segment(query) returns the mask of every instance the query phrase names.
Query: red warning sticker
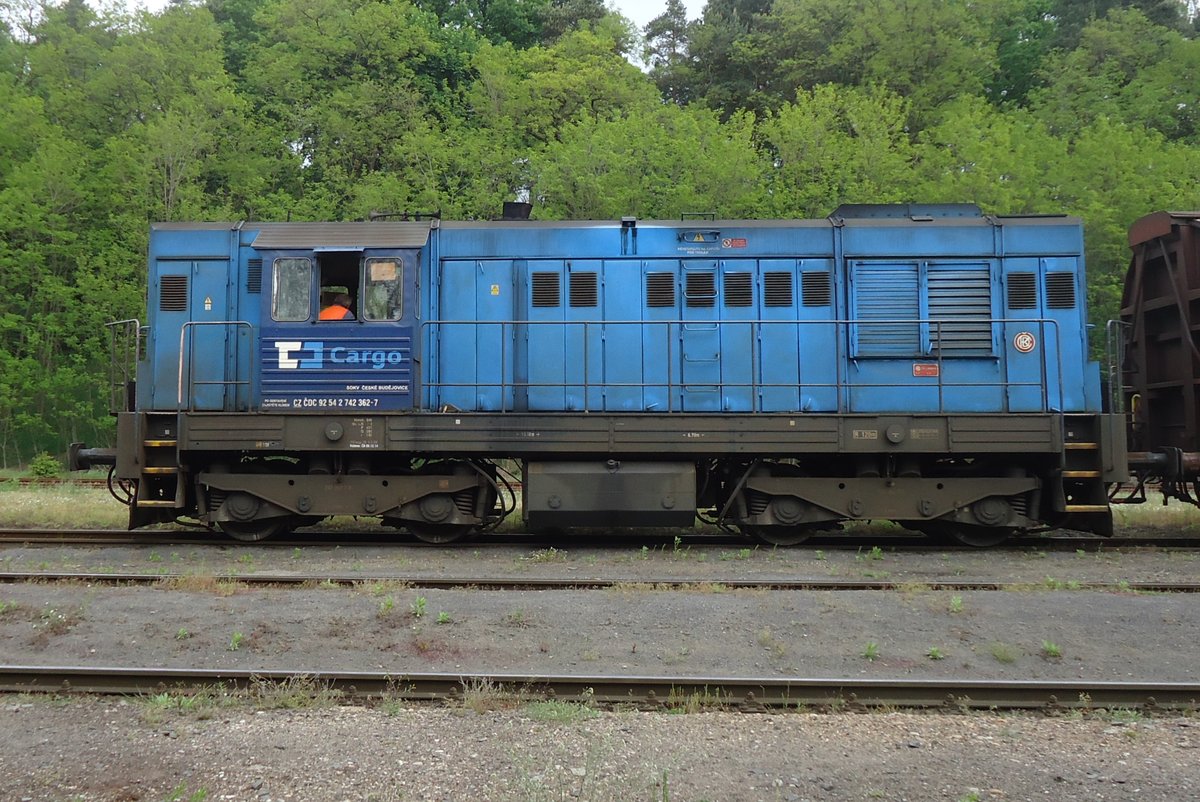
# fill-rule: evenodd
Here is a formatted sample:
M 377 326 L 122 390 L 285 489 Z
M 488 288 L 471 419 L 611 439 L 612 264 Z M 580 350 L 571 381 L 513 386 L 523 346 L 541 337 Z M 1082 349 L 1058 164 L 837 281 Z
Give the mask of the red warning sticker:
M 938 377 L 940 373 L 939 365 L 935 363 L 914 363 L 912 369 L 912 375 L 915 377 Z
M 746 248 L 748 245 L 748 240 L 745 238 L 724 238 L 722 241 L 722 248 Z

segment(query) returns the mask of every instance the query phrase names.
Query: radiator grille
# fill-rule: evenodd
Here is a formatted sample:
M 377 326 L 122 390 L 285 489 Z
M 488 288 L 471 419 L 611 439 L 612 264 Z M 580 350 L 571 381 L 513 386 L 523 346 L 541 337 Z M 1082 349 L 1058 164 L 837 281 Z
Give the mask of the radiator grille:
M 646 274 L 646 290 L 647 306 L 654 308 L 675 307 L 675 282 L 674 273 L 654 272 Z
M 569 303 L 571 307 L 598 307 L 598 278 L 596 272 L 569 273 Z
M 1061 272 L 1055 272 L 1046 274 L 1046 287 L 1047 309 L 1074 309 L 1076 304 L 1075 283 L 1075 277 L 1073 273 Z
M 561 306 L 561 284 L 558 272 L 533 272 L 532 277 L 532 306 L 536 308 L 551 308 Z
M 832 301 L 831 278 L 829 273 L 825 272 L 810 271 L 801 273 L 802 304 L 806 307 L 821 307 L 830 306 Z
M 928 302 L 931 344 L 934 351 L 946 355 L 978 355 L 991 352 L 993 347 L 990 268 L 986 265 L 963 265 L 959 266 L 931 266 L 928 275 Z
M 716 298 L 715 273 L 707 272 L 688 272 L 686 276 L 686 303 L 689 308 L 707 308 L 714 307 Z
M 160 292 L 160 311 L 169 312 L 187 311 L 188 302 L 188 275 L 165 275 L 161 277 Z
M 764 306 L 769 307 L 791 307 L 793 303 L 793 289 L 792 274 L 788 272 L 766 272 L 764 276 Z
M 1007 308 L 1015 310 L 1037 308 L 1037 299 L 1036 276 L 1031 272 L 1022 272 L 1018 273 L 1012 273 L 1008 276 L 1007 299 Z
M 724 306 L 729 307 L 748 307 L 753 306 L 752 275 L 747 272 L 738 272 L 736 273 L 727 273 L 724 277 Z
M 248 265 L 246 281 L 246 289 L 249 294 L 261 294 L 262 284 L 263 260 L 260 258 L 253 258 L 248 261 Z

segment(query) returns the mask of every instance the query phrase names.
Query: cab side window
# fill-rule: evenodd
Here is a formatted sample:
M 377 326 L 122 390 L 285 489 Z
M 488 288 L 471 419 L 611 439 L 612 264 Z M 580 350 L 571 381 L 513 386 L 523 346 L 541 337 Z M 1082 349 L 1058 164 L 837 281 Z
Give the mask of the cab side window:
M 272 316 L 274 320 L 292 322 L 309 320 L 311 313 L 311 294 L 312 290 L 311 263 L 308 258 L 279 258 L 274 261 L 272 276 Z
M 398 257 L 367 259 L 365 267 L 364 302 L 364 318 L 370 320 L 398 320 L 403 316 L 402 293 L 403 261 Z

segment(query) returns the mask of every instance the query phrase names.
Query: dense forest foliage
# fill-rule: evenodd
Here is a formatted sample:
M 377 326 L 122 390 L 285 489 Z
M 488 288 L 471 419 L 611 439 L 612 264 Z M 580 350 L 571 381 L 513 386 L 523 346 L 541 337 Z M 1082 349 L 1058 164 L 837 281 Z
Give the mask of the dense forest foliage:
M 1194 6 L 1174 0 L 710 0 L 699 20 L 688 21 L 678 0 L 642 31 L 595 0 L 182 0 L 157 13 L 93 9 L 82 1 L 0 0 L 0 461 L 5 467 L 78 438 L 100 443 L 112 438 L 107 412 L 108 320 L 142 316 L 148 223 L 163 220 L 344 220 L 364 218 L 371 210 L 440 210 L 446 218 L 494 218 L 504 199 L 529 198 L 537 218 L 676 218 L 683 212 L 713 212 L 722 217 L 820 217 L 844 202 L 971 201 L 991 213 L 1068 212 L 1086 220 L 1093 320 L 1114 315 L 1127 255 L 1124 233 L 1130 221 L 1154 209 L 1200 207 L 1200 44 Z

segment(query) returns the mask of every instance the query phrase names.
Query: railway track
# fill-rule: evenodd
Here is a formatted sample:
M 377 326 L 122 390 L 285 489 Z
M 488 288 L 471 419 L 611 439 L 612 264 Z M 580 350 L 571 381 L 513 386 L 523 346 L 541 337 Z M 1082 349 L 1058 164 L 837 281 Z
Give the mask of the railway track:
M 592 578 L 460 577 L 405 575 L 233 573 L 203 574 L 205 581 L 230 582 L 259 587 L 287 587 L 333 585 L 348 587 L 374 583 L 397 583 L 416 589 L 509 591 L 536 590 L 595 590 L 628 587 L 662 590 L 686 590 L 690 588 L 710 588 L 788 591 L 904 591 L 913 589 L 962 592 L 979 591 L 1083 590 L 1123 593 L 1200 593 L 1200 582 L 1062 581 L 1048 579 L 1042 582 L 1009 582 L 978 580 L 919 580 L 897 581 L 850 579 L 822 579 L 670 578 L 661 581 L 623 578 Z M 192 573 L 129 573 L 41 571 L 2 571 L 0 583 L 63 582 L 107 586 L 168 584 L 195 580 L 199 575 Z
M 695 704 L 754 712 L 808 706 L 838 710 L 864 710 L 873 708 L 1016 709 L 1058 710 L 1119 707 L 1148 710 L 1195 711 L 1200 705 L 1200 683 L 1090 681 L 891 679 L 783 677 L 666 677 L 662 676 L 463 674 L 433 673 L 248 671 L 243 670 L 0 665 L 0 691 L 130 695 L 197 691 L 216 687 L 240 691 L 264 683 L 307 682 L 354 699 L 381 697 L 419 701 L 452 701 L 479 689 L 520 699 L 552 698 L 610 705 L 633 705 L 650 711 Z
M 0 543 L 75 545 L 211 545 L 242 548 L 250 547 L 287 548 L 319 546 L 373 546 L 402 544 L 407 547 L 443 549 L 447 546 L 428 544 L 394 531 L 338 532 L 319 531 L 295 533 L 285 539 L 273 539 L 264 543 L 240 544 L 219 533 L 180 530 L 138 531 L 95 529 L 0 529 Z M 680 537 L 678 543 L 669 535 L 634 531 L 575 536 L 570 538 L 526 533 L 499 533 L 485 536 L 469 545 L 522 545 L 548 542 L 558 545 L 621 547 L 660 543 L 668 547 L 701 545 L 756 548 L 754 544 L 744 539 L 721 534 L 689 534 Z M 1054 534 L 1024 536 L 988 550 L 994 552 L 1035 548 L 1050 551 L 1064 551 L 1154 547 L 1188 549 L 1200 548 L 1200 537 L 1104 537 Z M 956 544 L 933 542 L 924 536 L 903 534 L 854 534 L 811 538 L 798 548 L 856 549 L 876 547 L 974 552 L 978 550 Z M 759 545 L 759 550 L 771 548 Z

